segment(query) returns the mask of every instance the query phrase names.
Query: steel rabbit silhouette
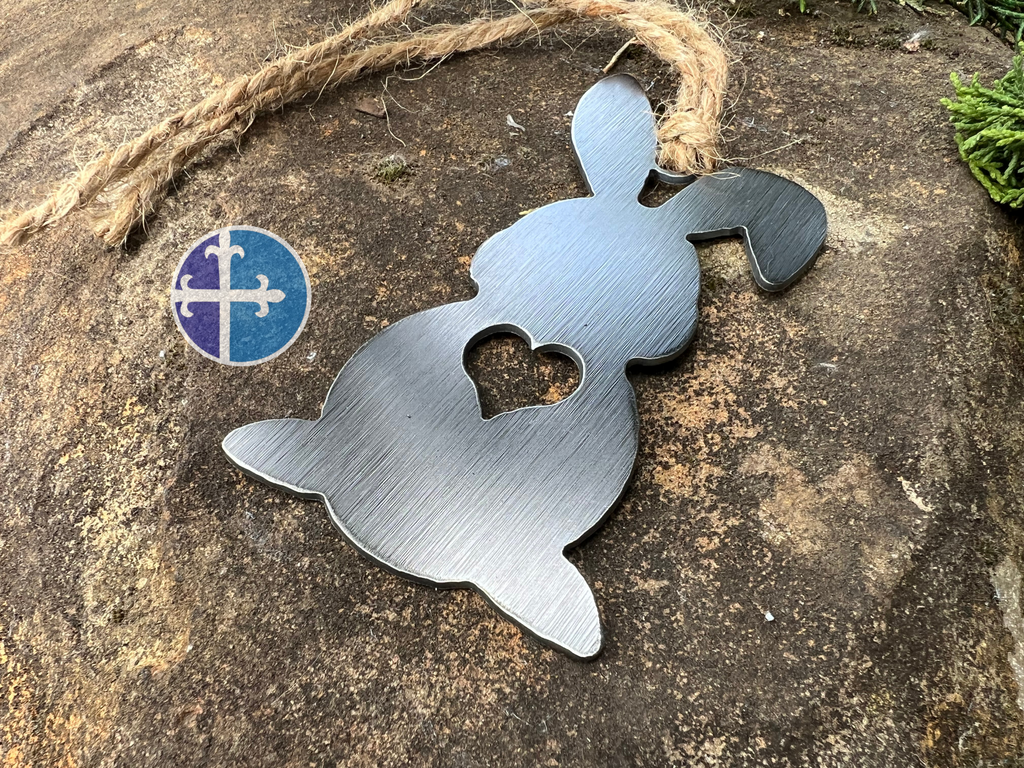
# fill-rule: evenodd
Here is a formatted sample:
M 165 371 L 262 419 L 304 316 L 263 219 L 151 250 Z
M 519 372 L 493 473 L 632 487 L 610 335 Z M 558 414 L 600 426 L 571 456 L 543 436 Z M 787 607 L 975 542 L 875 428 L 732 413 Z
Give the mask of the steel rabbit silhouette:
M 581 98 L 573 120 L 572 140 L 592 197 L 564 200 L 536 210 L 486 241 L 477 251 L 470 272 L 480 291 L 473 299 L 420 312 L 385 328 L 351 356 L 330 389 L 319 420 L 267 420 L 233 430 L 222 442 L 228 457 L 242 470 L 268 483 L 325 502 L 334 523 L 363 554 L 397 574 L 433 585 L 474 588 L 503 615 L 542 640 L 575 657 L 589 659 L 602 649 L 602 630 L 594 594 L 563 552 L 599 527 L 620 498 L 632 472 L 639 437 L 635 395 L 625 375 L 628 365 L 661 363 L 681 354 L 693 337 L 698 316 L 699 264 L 691 241 L 742 233 L 756 284 L 770 292 L 785 288 L 810 267 L 826 234 L 826 217 L 821 203 L 799 185 L 767 173 L 736 168 L 692 182 L 659 208 L 643 207 L 637 197 L 656 171 L 655 120 L 645 94 L 633 78 L 615 75 L 597 83 Z M 514 331 L 536 348 L 552 348 L 573 358 L 582 372 L 578 388 L 564 401 L 482 417 L 475 385 L 462 365 L 466 350 L 483 337 L 499 331 Z

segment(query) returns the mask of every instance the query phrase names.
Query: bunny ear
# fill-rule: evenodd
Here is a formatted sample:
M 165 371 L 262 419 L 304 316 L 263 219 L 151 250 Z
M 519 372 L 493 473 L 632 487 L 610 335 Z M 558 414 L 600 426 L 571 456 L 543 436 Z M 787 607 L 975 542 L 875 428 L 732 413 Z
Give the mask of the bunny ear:
M 589 190 L 596 195 L 619 194 L 638 196 L 655 164 L 657 145 L 654 116 L 644 91 L 635 79 L 626 75 L 616 75 L 601 80 L 584 94 L 577 106 L 572 123 L 572 140 L 575 152 Z
M 770 173 L 740 168 L 732 168 L 701 178 L 680 192 L 669 204 L 688 205 L 690 219 L 688 240 L 705 240 L 732 234 L 743 234 L 755 282 L 765 291 L 781 291 L 799 279 L 813 264 L 826 237 L 827 219 L 824 206 L 814 195 L 796 183 Z

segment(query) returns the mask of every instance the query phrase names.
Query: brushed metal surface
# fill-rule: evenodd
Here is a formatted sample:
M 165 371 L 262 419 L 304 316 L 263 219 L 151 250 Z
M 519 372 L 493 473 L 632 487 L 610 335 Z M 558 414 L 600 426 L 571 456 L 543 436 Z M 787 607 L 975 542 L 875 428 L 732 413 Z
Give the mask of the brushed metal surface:
M 317 421 L 286 419 L 257 422 L 232 431 L 222 444 L 231 461 L 250 475 L 297 494 L 323 500 L 337 528 L 364 554 L 395 573 L 432 585 L 474 588 L 505 616 L 544 641 L 579 659 L 595 657 L 603 644 L 598 608 L 589 586 L 563 552 L 599 527 L 624 491 L 635 461 L 638 429 L 635 395 L 625 375 L 627 365 L 664 362 L 680 354 L 695 334 L 700 266 L 690 241 L 743 233 L 755 280 L 765 290 L 783 290 L 810 266 L 825 236 L 826 220 L 822 204 L 798 185 L 770 174 L 736 168 L 689 184 L 659 208 L 640 206 L 638 196 L 650 178 L 686 182 L 690 179 L 655 171 L 655 122 L 646 96 L 632 77 L 616 76 L 601 80 L 579 101 L 571 136 L 592 197 L 560 201 L 537 210 L 482 244 L 470 268 L 480 293 L 471 300 L 430 309 L 392 324 L 359 349 L 338 374 Z M 482 417 L 476 389 L 463 364 L 464 353 L 478 340 L 497 331 L 515 331 L 535 349 L 550 348 L 572 357 L 582 373 L 578 389 L 561 402 Z

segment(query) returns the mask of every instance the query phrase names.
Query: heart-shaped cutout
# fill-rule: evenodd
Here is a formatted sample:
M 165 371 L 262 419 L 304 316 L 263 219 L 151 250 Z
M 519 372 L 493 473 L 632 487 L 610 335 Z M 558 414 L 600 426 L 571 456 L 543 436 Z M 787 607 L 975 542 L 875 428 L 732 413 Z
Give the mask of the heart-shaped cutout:
M 550 350 L 533 351 L 525 340 L 516 334 L 508 332 L 496 332 L 481 339 L 467 349 L 464 358 L 465 367 L 476 386 L 483 416 L 487 420 L 501 413 L 532 406 L 553 404 L 570 396 L 579 385 L 580 373 L 576 363 L 567 356 Z

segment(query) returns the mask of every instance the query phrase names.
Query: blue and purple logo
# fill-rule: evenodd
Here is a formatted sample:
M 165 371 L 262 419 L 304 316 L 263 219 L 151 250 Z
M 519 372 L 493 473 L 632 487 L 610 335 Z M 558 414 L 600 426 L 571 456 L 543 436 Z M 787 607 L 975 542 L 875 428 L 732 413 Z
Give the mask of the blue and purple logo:
M 172 285 L 171 298 L 176 323 L 190 344 L 205 356 L 224 364 L 238 366 L 252 365 L 272 359 L 288 348 L 301 333 L 309 313 L 311 291 L 307 272 L 299 257 L 289 245 L 272 233 L 255 227 L 233 226 L 209 233 L 193 245 L 178 266 Z

